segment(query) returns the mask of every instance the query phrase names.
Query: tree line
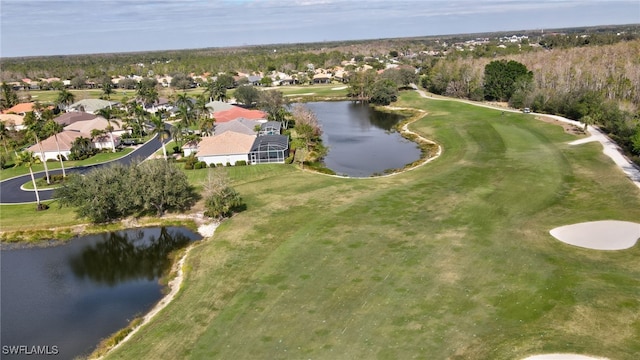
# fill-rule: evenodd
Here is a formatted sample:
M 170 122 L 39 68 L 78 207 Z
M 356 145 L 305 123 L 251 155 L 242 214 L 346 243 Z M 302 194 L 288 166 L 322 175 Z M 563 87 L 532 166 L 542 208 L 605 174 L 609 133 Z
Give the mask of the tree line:
M 504 101 L 514 108 L 529 107 L 532 111 L 560 115 L 589 124 L 598 125 L 632 157 L 633 161 L 640 164 L 640 67 L 637 62 L 640 51 L 640 39 L 610 45 L 540 51 L 508 56 L 500 60 L 469 57 L 452 59 L 440 59 L 428 68 L 424 68 L 420 83 L 425 89 L 436 94 L 479 101 Z M 501 63 L 505 66 L 527 71 L 526 77 L 512 78 L 511 88 L 502 95 L 495 93 L 493 70 Z

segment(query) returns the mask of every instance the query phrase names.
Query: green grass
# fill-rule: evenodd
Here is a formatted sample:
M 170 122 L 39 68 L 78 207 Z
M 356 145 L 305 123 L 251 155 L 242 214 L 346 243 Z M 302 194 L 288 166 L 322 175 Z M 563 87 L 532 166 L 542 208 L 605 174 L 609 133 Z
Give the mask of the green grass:
M 34 194 L 33 203 L 28 204 L 0 205 L 0 230 L 3 232 L 19 232 L 16 234 L 12 234 L 11 238 L 16 239 L 20 238 L 23 234 L 30 233 L 34 241 L 38 231 L 48 231 L 56 227 L 64 227 L 76 225 L 78 222 L 72 209 L 68 208 L 60 208 L 57 201 L 44 201 L 51 207 L 47 210 L 41 211 L 36 211 L 35 196 Z M 54 237 L 47 235 L 39 239 L 49 239 Z M 50 234 L 53 234 L 53 229 Z
M 214 238 L 198 244 L 185 264 L 186 278 L 176 299 L 127 343 L 109 355 L 109 359 L 204 358 L 235 359 L 247 358 L 380 359 L 518 359 L 535 353 L 558 352 L 586 353 L 617 359 L 633 359 L 640 350 L 640 246 L 624 251 L 603 252 L 568 246 L 553 239 L 547 232 L 556 226 L 589 220 L 612 219 L 635 221 L 640 217 L 640 192 L 593 143 L 571 148 L 566 143 L 574 138 L 559 128 L 519 114 L 500 116 L 500 112 L 455 102 L 423 100 L 406 93 L 397 105 L 424 108 L 429 114 L 410 127 L 443 145 L 443 156 L 427 165 L 393 177 L 361 180 L 336 178 L 303 172 L 289 166 L 259 166 L 188 171 L 192 182 L 202 182 L 208 171 L 226 171 L 247 203 L 247 209 L 221 225 Z
M 124 148 L 116 153 L 110 152 L 101 152 L 87 159 L 79 161 L 65 161 L 64 163 L 65 169 L 81 166 L 87 166 L 114 160 L 125 156 L 134 150 L 131 148 Z M 19 167 L 13 167 L 0 170 L 0 180 L 3 180 L 22 175 L 29 174 L 29 167 L 21 166 Z M 48 169 L 53 170 L 61 168 L 59 161 L 54 162 L 47 162 Z M 34 173 L 44 171 L 44 165 L 40 163 L 33 166 L 32 168 Z M 36 175 L 39 177 L 43 177 L 45 173 Z

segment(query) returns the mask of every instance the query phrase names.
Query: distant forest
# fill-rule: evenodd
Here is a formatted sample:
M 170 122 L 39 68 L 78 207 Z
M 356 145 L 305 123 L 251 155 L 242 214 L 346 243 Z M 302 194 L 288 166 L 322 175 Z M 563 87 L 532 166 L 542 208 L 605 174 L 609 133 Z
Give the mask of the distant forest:
M 490 100 L 485 92 L 485 73 L 487 65 L 496 60 L 514 61 L 524 65 L 532 74 L 532 81 L 520 82 L 507 100 L 513 108 L 530 107 L 533 111 L 562 115 L 587 123 L 600 125 L 623 148 L 636 163 L 640 164 L 640 55 L 640 24 L 630 25 L 492 33 L 301 44 L 286 44 L 153 52 L 19 58 L 1 59 L 0 81 L 19 81 L 24 78 L 34 79 L 56 77 L 63 79 L 81 78 L 101 85 L 105 78 L 136 75 L 146 77 L 161 75 L 195 74 L 244 73 L 278 71 L 289 74 L 308 70 L 308 65 L 313 64 L 317 68 L 333 69 L 345 60 L 355 59 L 360 64 L 368 64 L 377 70 L 383 68 L 390 59 L 416 68 L 420 77 L 420 85 L 431 92 L 448 96 L 476 100 Z M 500 37 L 521 36 L 517 43 L 500 41 Z
M 81 55 L 10 58 L 0 59 L 0 81 L 19 81 L 24 78 L 34 79 L 55 77 L 69 79 L 80 76 L 89 81 L 97 81 L 107 76 L 148 76 L 181 73 L 189 74 L 251 72 L 275 70 L 287 73 L 307 70 L 307 64 L 313 64 L 317 67 L 329 68 L 338 65 L 342 61 L 358 57 L 365 58 L 386 58 L 392 51 L 404 56 L 403 62 L 419 67 L 428 67 L 441 60 L 460 58 L 492 58 L 541 50 L 564 49 L 575 47 L 606 45 L 640 38 L 640 25 L 634 25 L 504 32 L 406 38 L 316 43 L 284 44 L 202 49 Z M 478 38 L 489 39 L 487 43 L 469 52 L 450 51 L 444 56 L 428 56 L 425 51 L 441 51 L 454 44 Z M 528 36 L 529 40 L 519 46 L 510 44 L 504 49 L 496 39 L 514 34 Z

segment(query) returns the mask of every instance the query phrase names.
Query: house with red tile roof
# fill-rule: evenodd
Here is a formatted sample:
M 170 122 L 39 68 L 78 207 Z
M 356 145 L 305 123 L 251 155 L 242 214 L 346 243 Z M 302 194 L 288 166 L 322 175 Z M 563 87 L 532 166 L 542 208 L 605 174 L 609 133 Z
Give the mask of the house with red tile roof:
M 33 111 L 33 108 L 35 104 L 34 102 L 30 102 L 28 103 L 19 103 L 8 109 L 6 109 L 1 113 L 5 114 L 9 114 L 11 113 L 20 115 L 24 116 L 27 112 Z
M 219 111 L 214 113 L 213 116 L 218 123 L 227 122 L 239 118 L 243 118 L 251 120 L 267 120 L 267 115 L 264 111 L 245 109 L 239 106 L 235 106 L 228 110 Z

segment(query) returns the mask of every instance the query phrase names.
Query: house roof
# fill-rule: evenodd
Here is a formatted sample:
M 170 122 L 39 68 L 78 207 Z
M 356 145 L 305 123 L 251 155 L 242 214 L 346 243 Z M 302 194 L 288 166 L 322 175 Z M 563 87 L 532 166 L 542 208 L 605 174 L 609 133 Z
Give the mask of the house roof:
M 67 112 L 54 119 L 55 122 L 64 126 L 72 124 L 79 121 L 83 121 L 95 119 L 97 116 L 89 113 L 81 112 Z
M 31 102 L 27 103 L 19 103 L 8 109 L 6 109 L 1 113 L 5 114 L 12 113 L 19 114 L 23 114 L 27 112 L 33 111 L 33 108 L 35 103 L 34 102 Z
M 250 135 L 255 135 L 257 131 L 253 130 L 258 126 L 261 125 L 261 122 L 253 120 L 243 118 L 239 118 L 231 121 L 218 124 L 215 125 L 215 134 L 221 134 L 227 131 L 233 131 L 239 133 Z
M 227 122 L 239 118 L 244 118 L 254 120 L 262 120 L 266 119 L 266 115 L 263 111 L 257 110 L 251 110 L 242 108 L 238 106 L 234 106 L 234 107 L 228 110 L 216 112 L 213 114 L 215 119 L 217 123 Z
M 65 130 L 74 130 L 89 134 L 91 133 L 91 130 L 96 129 L 103 130 L 107 128 L 109 124 L 105 118 L 97 116 L 94 119 L 75 122 L 65 127 Z M 115 131 L 122 130 L 122 121 L 117 119 L 112 119 L 111 124 Z
M 78 131 L 66 129 L 56 135 L 59 143 L 60 151 L 68 151 L 71 149 L 72 145 L 76 138 L 81 137 L 90 138 L 89 134 Z M 41 142 L 42 146 L 42 150 L 45 152 L 57 152 L 58 148 L 56 143 L 55 136 L 51 136 Z M 41 152 L 39 144 L 36 144 L 28 148 L 28 150 L 37 153 Z
M 261 130 L 269 129 L 269 128 L 278 130 L 279 131 L 280 130 L 282 125 L 281 122 L 277 121 L 268 121 L 266 122 L 261 124 Z
M 206 106 L 210 111 L 215 113 L 216 112 L 228 110 L 234 107 L 235 106 L 228 103 L 220 101 L 212 101 L 208 103 L 207 102 Z
M 69 108 L 73 110 L 77 110 L 84 109 L 84 112 L 94 113 L 101 109 L 118 104 L 118 102 L 110 101 L 99 99 L 84 99 L 70 105 Z
M 254 142 L 251 147 L 251 152 L 262 150 L 263 151 L 276 149 L 280 150 L 284 150 L 288 148 L 288 136 L 282 135 L 266 135 L 255 138 Z
M 232 131 L 226 131 L 224 133 L 210 137 L 203 137 L 198 146 L 197 156 L 205 156 L 228 155 L 249 153 L 256 137 L 255 135 L 250 135 L 239 133 Z
M 23 124 L 24 115 L 12 114 L 0 114 L 0 121 L 2 121 L 7 126 L 19 126 Z

